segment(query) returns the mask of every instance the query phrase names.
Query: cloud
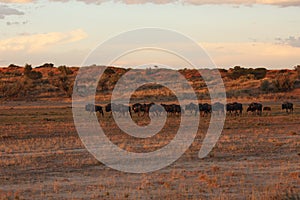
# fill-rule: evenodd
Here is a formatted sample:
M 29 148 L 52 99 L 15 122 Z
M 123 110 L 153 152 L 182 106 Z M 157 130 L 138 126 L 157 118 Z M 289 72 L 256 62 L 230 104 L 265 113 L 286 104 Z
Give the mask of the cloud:
M 223 67 L 228 67 L 237 65 L 248 66 L 255 66 L 278 67 L 291 67 L 299 62 L 300 53 L 300 49 L 286 44 L 279 44 L 256 42 L 246 42 L 244 43 L 206 43 L 200 44 L 209 54 L 210 56 L 217 65 Z
M 252 5 L 256 4 L 269 5 L 275 5 L 283 7 L 290 6 L 300 6 L 300 0 L 184 0 L 181 2 L 188 4 L 198 5 L 213 4 L 223 4 L 242 5 Z
M 9 6 L 4 5 L 0 5 L 0 19 L 4 19 L 6 16 L 11 15 L 24 15 L 24 13 L 16 9 L 8 7 Z
M 196 5 L 233 5 L 237 6 L 242 5 L 252 5 L 256 4 L 267 5 L 271 5 L 283 7 L 294 6 L 300 6 L 300 0 L 112 0 L 114 2 L 117 3 L 122 3 L 130 5 L 139 4 L 144 4 L 148 3 L 157 4 L 167 4 L 174 3 Z M 30 3 L 38 0 L 0 0 L 0 3 Z M 110 2 L 111 0 L 77 0 L 78 1 L 83 2 L 89 4 L 99 4 L 107 2 Z M 68 2 L 72 0 L 70 0 L 51 0 L 49 1 Z
M 300 37 L 296 38 L 298 37 L 291 36 L 288 38 L 284 39 L 280 38 L 276 38 L 276 39 L 280 45 L 281 44 L 288 45 L 294 47 L 299 47 L 300 49 Z
M 0 3 L 29 3 L 33 1 L 34 0 L 0 0 Z
M 112 2 L 118 3 L 122 3 L 130 5 L 139 4 L 144 4 L 148 3 L 157 4 L 167 4 L 174 3 L 190 5 L 233 5 L 237 6 L 242 5 L 252 5 L 256 4 L 267 5 L 271 5 L 283 7 L 292 6 L 300 6 L 300 0 L 115 0 Z M 88 4 L 100 4 L 105 2 L 109 2 L 109 0 L 78 0 L 76 1 L 84 2 Z M 67 2 L 71 0 L 51 0 L 56 1 Z M 31 1 L 29 0 L 18 0 L 21 1 Z M 19 1 L 17 0 L 11 0 L 13 1 Z
M 16 22 L 18 21 L 13 21 L 11 22 L 10 21 L 6 22 L 7 27 L 8 26 L 15 25 L 24 25 L 28 23 L 28 21 Z
M 119 2 L 127 4 L 143 4 L 148 3 L 159 4 L 163 4 L 174 3 L 178 1 L 176 0 L 154 0 L 150 1 L 146 0 L 115 0 L 115 2 Z
M 69 43 L 75 42 L 83 39 L 87 37 L 87 35 L 83 30 L 79 29 L 78 30 L 74 30 L 69 32 L 61 33 L 63 32 L 54 32 L 42 34 L 27 35 L 23 35 L 7 39 L 1 40 L 0 41 L 0 52 L 3 51 L 16 51 L 33 52 L 42 51 L 52 46 Z

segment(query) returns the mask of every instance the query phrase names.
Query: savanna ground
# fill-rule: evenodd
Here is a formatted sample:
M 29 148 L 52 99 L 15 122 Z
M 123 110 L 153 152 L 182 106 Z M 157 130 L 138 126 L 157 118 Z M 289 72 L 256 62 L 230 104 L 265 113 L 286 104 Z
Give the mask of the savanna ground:
M 0 199 L 164 199 L 281 199 L 291 196 L 300 196 L 300 105 L 297 101 L 294 113 L 289 115 L 282 111 L 278 102 L 263 103 L 272 107 L 272 113 L 268 115 L 254 116 L 245 114 L 241 117 L 227 116 L 223 132 L 213 151 L 204 159 L 198 159 L 198 153 L 209 122 L 209 117 L 202 118 L 199 124 L 199 129 L 195 141 L 181 158 L 169 166 L 155 172 L 143 174 L 132 174 L 117 171 L 109 168 L 95 159 L 84 147 L 75 129 L 72 114 L 71 104 L 67 103 L 47 102 L 6 102 L 1 105 L 0 122 Z M 130 138 L 119 130 L 110 115 L 105 112 L 105 118 L 99 117 L 100 123 L 104 130 L 110 130 L 107 136 L 122 148 L 134 151 L 152 151 L 168 143 L 175 135 L 180 118 L 175 116 L 168 118 L 166 126 L 159 135 L 149 139 L 138 141 Z M 134 119 L 140 124 L 146 124 L 150 121 L 145 117 L 140 119 L 134 114 Z

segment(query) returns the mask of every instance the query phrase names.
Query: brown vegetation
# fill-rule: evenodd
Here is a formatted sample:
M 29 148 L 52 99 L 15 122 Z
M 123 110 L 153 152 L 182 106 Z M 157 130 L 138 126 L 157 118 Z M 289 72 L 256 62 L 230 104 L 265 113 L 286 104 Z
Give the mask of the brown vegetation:
M 0 68 L 0 100 L 39 100 L 47 99 L 47 100 L 60 98 L 69 101 L 72 94 L 73 85 L 79 68 L 75 67 L 59 66 L 57 69 L 52 63 L 46 63 L 33 69 L 30 64 L 22 67 L 11 64 L 8 68 Z M 218 69 L 223 79 L 226 89 L 228 98 L 239 99 L 268 98 L 277 99 L 283 95 L 287 98 L 293 98 L 295 94 L 299 95 L 293 91 L 300 87 L 299 74 L 299 66 L 295 67 L 295 70 L 267 70 L 264 68 L 258 68 L 256 69 L 237 66 L 228 70 L 222 69 Z M 98 83 L 97 94 L 97 99 L 102 100 L 107 100 L 120 77 L 131 69 L 108 67 Z M 208 99 L 209 95 L 206 84 L 197 70 L 193 69 L 182 69 L 177 71 L 184 76 L 195 90 L 200 99 Z M 152 69 L 137 70 L 129 77 L 134 81 L 139 82 L 159 76 L 163 80 L 168 78 L 170 69 L 161 69 L 156 67 Z M 151 85 L 146 85 L 139 89 L 139 98 L 143 98 L 143 95 L 155 94 L 168 96 L 168 91 L 162 87 Z M 178 86 L 180 90 L 185 90 L 185 85 Z M 289 94 L 292 90 L 293 95 Z

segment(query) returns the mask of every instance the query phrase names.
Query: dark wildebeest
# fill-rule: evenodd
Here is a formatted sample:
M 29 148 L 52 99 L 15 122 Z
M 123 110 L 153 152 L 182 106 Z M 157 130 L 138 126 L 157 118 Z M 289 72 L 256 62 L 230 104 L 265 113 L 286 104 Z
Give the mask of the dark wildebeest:
M 143 104 L 137 103 L 136 103 L 132 105 L 132 109 L 134 113 L 138 113 L 138 116 L 140 116 L 140 112 L 144 112 L 145 114 L 145 110 Z
M 210 104 L 206 103 L 202 104 L 197 105 L 199 106 L 199 110 L 201 114 L 202 112 L 202 116 L 207 115 L 212 112 L 212 106 Z
M 195 113 L 196 116 L 199 111 L 199 106 L 193 103 L 191 103 L 187 105 L 186 104 L 185 109 L 186 111 L 190 111 L 190 113 L 196 112 Z
M 136 114 L 137 112 L 139 117 L 140 115 L 140 113 L 143 112 L 143 117 L 147 112 L 149 115 L 150 109 L 150 107 L 156 104 L 152 102 L 153 103 L 147 104 L 144 103 L 144 104 L 137 103 L 132 105 L 132 109 Z M 154 112 L 152 108 L 151 111 L 152 112 Z
M 164 108 L 167 113 L 168 114 L 169 114 L 173 113 L 173 109 L 171 105 L 163 104 L 160 105 Z
M 213 104 L 212 107 L 212 112 L 215 113 L 220 114 L 224 114 L 224 108 L 225 108 L 224 104 L 220 103 L 221 102 L 217 102 Z
M 234 103 L 230 103 L 226 104 L 226 110 L 231 116 L 234 112 L 235 115 L 242 115 L 243 109 L 243 105 L 241 103 L 235 102 Z
M 85 110 L 91 112 L 96 112 L 97 113 L 98 112 L 104 116 L 104 114 L 102 106 L 92 104 L 88 104 L 85 106 Z
M 171 114 L 175 115 L 179 114 L 178 115 L 184 112 L 184 111 L 181 107 L 180 105 L 174 104 L 169 105 L 165 104 L 161 104 L 161 105 L 165 110 L 167 113 L 167 114 Z
M 164 108 L 160 105 L 154 103 L 150 105 L 149 108 L 149 113 L 152 113 L 157 116 L 162 115 L 160 114 L 164 112 Z
M 264 108 L 263 106 L 263 111 L 268 113 L 269 115 L 271 111 L 271 107 L 265 106 Z
M 124 104 L 118 104 L 110 103 L 105 106 L 105 111 L 108 112 L 115 112 L 119 113 L 124 116 L 125 116 L 125 114 L 129 112 L 129 113 L 131 117 L 131 110 L 130 106 L 122 105 Z
M 254 103 L 256 102 L 249 104 L 248 109 L 247 107 L 247 112 L 250 112 L 255 113 L 256 111 L 256 114 L 261 115 L 262 113 L 262 108 L 263 108 L 262 104 L 258 103 Z
M 282 110 L 284 110 L 285 108 L 286 112 L 287 113 L 291 112 L 292 114 L 293 111 L 293 103 L 288 102 L 284 102 L 282 105 Z

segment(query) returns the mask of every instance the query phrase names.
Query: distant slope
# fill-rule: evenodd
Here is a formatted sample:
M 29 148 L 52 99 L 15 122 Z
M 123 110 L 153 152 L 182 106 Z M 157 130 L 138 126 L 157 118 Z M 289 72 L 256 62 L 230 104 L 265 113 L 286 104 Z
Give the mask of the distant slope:
M 72 94 L 73 86 L 79 67 L 68 67 L 64 66 L 56 67 L 47 63 L 39 67 L 33 68 L 29 66 L 21 67 L 14 65 L 0 69 L 0 101 L 9 100 L 59 100 L 70 101 Z M 208 70 L 211 74 L 219 71 L 223 79 L 229 99 L 247 100 L 252 99 L 299 99 L 300 94 L 299 90 L 300 86 L 299 75 L 296 70 L 267 70 L 263 68 L 254 69 L 248 68 L 236 67 L 231 69 Z M 130 71 L 130 69 L 112 67 L 108 67 L 99 82 L 97 90 L 97 95 L 96 99 L 100 101 L 108 101 L 116 83 L 126 72 Z M 139 88 L 131 98 L 139 101 L 145 98 L 149 100 L 160 98 L 159 100 L 163 101 L 174 100 L 175 98 L 174 94 L 168 89 L 159 85 L 153 84 L 149 84 Z M 158 78 L 162 80 L 168 80 L 175 70 L 155 68 L 149 68 L 147 69 L 131 70 L 130 79 L 134 82 L 141 83 L 145 80 L 154 80 Z M 199 99 L 208 99 L 209 96 L 206 85 L 198 71 L 194 69 L 182 69 L 177 71 L 185 77 L 197 93 Z M 174 83 L 179 90 L 184 90 L 184 86 Z

